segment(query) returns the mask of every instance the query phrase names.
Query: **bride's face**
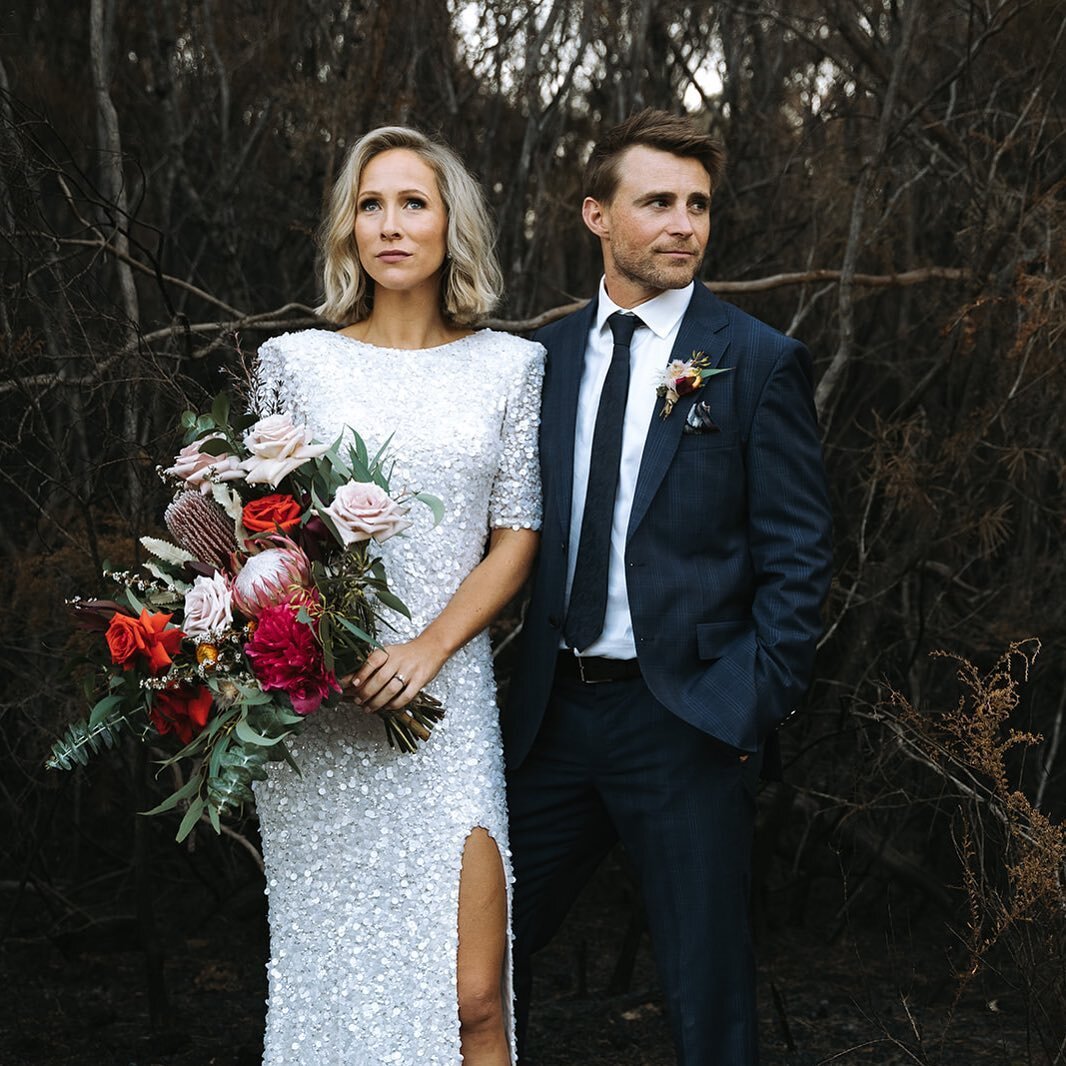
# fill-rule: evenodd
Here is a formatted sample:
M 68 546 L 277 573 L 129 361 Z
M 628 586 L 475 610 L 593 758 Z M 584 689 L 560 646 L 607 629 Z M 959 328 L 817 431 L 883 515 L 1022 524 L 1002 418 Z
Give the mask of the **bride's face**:
M 411 150 L 391 149 L 376 156 L 363 167 L 359 186 L 354 234 L 361 264 L 378 287 L 406 292 L 424 286 L 438 288 L 446 250 L 447 214 L 433 169 Z

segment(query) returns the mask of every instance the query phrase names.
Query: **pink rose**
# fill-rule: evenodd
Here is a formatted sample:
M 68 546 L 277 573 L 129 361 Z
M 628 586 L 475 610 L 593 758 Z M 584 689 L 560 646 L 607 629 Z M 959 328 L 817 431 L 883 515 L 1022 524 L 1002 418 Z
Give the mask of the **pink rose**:
M 216 572 L 212 577 L 198 576 L 184 598 L 184 617 L 183 628 L 187 635 L 194 637 L 206 637 L 232 626 L 232 602 L 229 584 L 221 573 Z
M 295 712 L 302 715 L 314 712 L 330 694 L 341 690 L 334 673 L 325 669 L 321 649 L 311 624 L 299 622 L 296 608 L 287 604 L 265 608 L 260 614 L 254 634 L 245 647 L 245 654 L 262 689 L 283 691 L 288 695 Z
M 251 484 L 268 484 L 275 488 L 283 478 L 309 460 L 320 456 L 328 450 L 328 445 L 313 445 L 305 428 L 295 426 L 289 414 L 277 414 L 261 419 L 253 425 L 244 438 L 244 445 L 252 455 L 241 463 L 247 482 Z
M 244 477 L 244 471 L 237 457 L 229 454 L 214 455 L 201 451 L 201 446 L 204 440 L 223 439 L 219 433 L 184 446 L 176 456 L 174 465 L 165 469 L 164 473 L 180 478 L 191 486 L 198 486 L 202 493 L 207 494 L 211 492 L 211 484 L 215 482 L 236 480 Z
M 351 481 L 339 488 L 326 512 L 333 521 L 345 546 L 373 538 L 380 543 L 413 524 L 406 518 L 407 508 L 398 503 L 377 484 Z

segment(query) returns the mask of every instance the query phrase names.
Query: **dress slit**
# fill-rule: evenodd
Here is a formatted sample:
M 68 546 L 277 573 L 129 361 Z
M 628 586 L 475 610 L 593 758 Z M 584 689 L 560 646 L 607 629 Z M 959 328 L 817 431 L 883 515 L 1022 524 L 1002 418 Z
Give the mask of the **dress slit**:
M 504 948 L 500 976 L 500 993 L 503 1012 L 504 1027 L 512 1063 L 516 1062 L 517 1055 L 515 1031 L 512 950 L 512 899 L 513 879 L 509 850 L 501 848 L 497 833 L 489 825 L 490 819 L 479 819 L 465 833 L 460 844 L 455 898 L 456 910 L 456 938 L 457 950 L 461 939 L 459 932 L 458 917 L 459 897 L 467 845 L 478 830 L 484 832 L 496 852 L 504 884 L 505 932 Z M 456 957 L 456 1020 L 457 1032 L 459 1027 L 458 980 L 458 957 Z

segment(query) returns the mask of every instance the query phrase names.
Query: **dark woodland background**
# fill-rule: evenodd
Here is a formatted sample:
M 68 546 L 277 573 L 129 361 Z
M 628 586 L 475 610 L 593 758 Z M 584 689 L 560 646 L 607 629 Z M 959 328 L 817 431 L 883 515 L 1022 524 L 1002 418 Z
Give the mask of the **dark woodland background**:
M 140 533 L 158 531 L 166 494 L 153 469 L 175 451 L 177 413 L 204 404 L 269 334 L 313 324 L 318 295 L 314 228 L 345 147 L 370 126 L 399 120 L 445 136 L 483 181 L 496 214 L 508 290 L 498 321 L 515 330 L 593 291 L 598 251 L 579 221 L 581 165 L 597 133 L 643 104 L 687 111 L 726 142 L 731 163 L 715 199 L 712 240 L 703 275 L 718 292 L 811 346 L 835 510 L 837 565 L 815 687 L 782 734 L 788 783 L 763 789 L 755 873 L 766 1063 L 1066 1063 L 1066 749 L 1066 589 L 1063 408 L 1066 317 L 1066 5 L 1059 0 L 541 0 L 143 0 L 15 1 L 0 10 L 0 670 L 0 1061 L 7 1063 L 257 1063 L 266 960 L 265 910 L 254 819 L 174 845 L 175 817 L 137 818 L 166 790 L 135 745 L 66 776 L 41 769 L 52 739 L 87 707 L 70 669 L 84 645 L 63 611 L 64 596 L 102 592 L 101 565 L 134 562 Z M 631 881 L 617 858 L 597 877 L 546 959 L 538 995 L 536 1063 L 671 1063 Z M 498 628 L 505 682 L 511 619 Z

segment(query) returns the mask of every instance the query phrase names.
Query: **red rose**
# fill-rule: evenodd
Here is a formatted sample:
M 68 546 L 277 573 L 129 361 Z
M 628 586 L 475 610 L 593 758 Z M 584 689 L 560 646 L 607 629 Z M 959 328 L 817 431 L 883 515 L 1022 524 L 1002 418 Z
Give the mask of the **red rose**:
M 146 647 L 143 630 L 138 620 L 117 611 L 112 617 L 105 636 L 114 665 L 121 664 L 127 670 L 133 667 L 133 660 L 136 655 L 144 653 Z
M 187 744 L 206 726 L 213 700 L 211 690 L 205 686 L 195 687 L 184 685 L 178 688 L 158 691 L 153 694 L 150 718 L 153 725 L 160 734 L 174 733 L 182 744 Z
M 152 613 L 144 608 L 137 619 L 117 612 L 113 617 L 105 635 L 111 654 L 113 663 L 122 665 L 125 670 L 133 669 L 137 656 L 147 659 L 149 671 L 153 676 L 163 672 L 172 664 L 172 656 L 178 649 L 185 634 L 178 628 L 167 628 L 172 615 L 161 613 Z
M 249 532 L 273 532 L 279 529 L 286 532 L 298 525 L 301 517 L 301 507 L 291 495 L 283 494 L 271 494 L 252 501 L 245 505 L 242 511 L 242 523 Z

